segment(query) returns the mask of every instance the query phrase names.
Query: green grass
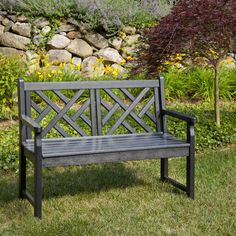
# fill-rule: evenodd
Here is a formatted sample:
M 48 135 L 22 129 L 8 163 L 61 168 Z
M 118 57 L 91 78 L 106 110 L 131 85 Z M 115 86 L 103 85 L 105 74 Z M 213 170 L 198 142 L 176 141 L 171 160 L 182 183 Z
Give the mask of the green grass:
M 44 171 L 44 183 L 43 220 L 38 220 L 33 217 L 33 210 L 28 201 L 17 200 L 17 174 L 11 172 L 0 175 L 0 235 L 36 235 L 155 235 L 235 235 L 236 227 L 236 148 L 232 147 L 224 150 L 206 152 L 196 157 L 196 197 L 194 201 L 190 199 L 181 191 L 166 183 L 161 183 L 159 179 L 159 160 L 148 161 L 130 162 L 114 164 L 106 164 L 64 168 L 48 169 Z M 170 160 L 170 175 L 183 182 L 185 178 L 185 159 Z M 29 173 L 29 185 L 32 186 L 32 174 Z

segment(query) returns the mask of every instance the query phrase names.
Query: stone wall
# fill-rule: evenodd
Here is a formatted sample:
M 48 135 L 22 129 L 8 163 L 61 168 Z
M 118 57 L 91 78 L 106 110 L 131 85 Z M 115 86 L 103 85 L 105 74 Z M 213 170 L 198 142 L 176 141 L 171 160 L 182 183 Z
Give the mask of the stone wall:
M 125 62 L 134 56 L 140 41 L 140 35 L 135 28 L 127 26 L 123 30 L 119 35 L 111 38 L 104 37 L 99 33 L 88 31 L 84 25 L 72 20 L 63 20 L 56 26 L 44 18 L 30 19 L 24 16 L 10 15 L 5 12 L 0 12 L 0 53 L 8 56 L 21 55 L 28 63 L 30 71 L 33 71 L 42 66 L 40 63 L 40 57 L 44 54 L 50 64 L 56 67 L 62 64 L 66 65 L 72 63 L 76 65 L 84 76 L 90 77 L 104 74 L 104 67 L 108 66 L 117 70 L 121 75 L 125 70 Z M 39 57 L 39 61 L 35 59 Z

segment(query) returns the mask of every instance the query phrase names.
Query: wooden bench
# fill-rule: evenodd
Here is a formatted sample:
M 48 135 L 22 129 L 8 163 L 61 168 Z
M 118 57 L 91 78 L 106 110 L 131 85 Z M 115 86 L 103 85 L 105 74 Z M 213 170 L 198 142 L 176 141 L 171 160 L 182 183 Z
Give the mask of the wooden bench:
M 95 81 L 71 82 L 39 82 L 25 83 L 23 79 L 19 79 L 18 84 L 19 108 L 20 138 L 19 197 L 28 199 L 33 206 L 35 217 L 42 218 L 42 167 L 48 167 L 124 161 L 160 158 L 161 162 L 161 180 L 169 182 L 180 189 L 186 192 L 189 197 L 194 198 L 194 125 L 196 118 L 173 111 L 165 109 L 164 81 L 161 77 L 156 80 Z M 168 158 L 187 156 L 186 175 L 186 186 L 168 177 Z M 187 131 L 186 140 L 174 137 L 167 130 L 167 116 L 171 116 L 186 122 Z M 34 164 L 34 192 L 33 196 L 26 190 L 26 158 Z M 56 137 L 57 132 L 61 137 Z

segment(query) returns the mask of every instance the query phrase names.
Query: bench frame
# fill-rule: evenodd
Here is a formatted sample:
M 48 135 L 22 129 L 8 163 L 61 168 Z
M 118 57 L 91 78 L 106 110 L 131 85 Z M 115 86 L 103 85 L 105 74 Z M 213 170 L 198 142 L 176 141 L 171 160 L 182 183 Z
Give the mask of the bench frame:
M 26 103 L 28 102 L 27 98 L 26 90 L 35 89 L 46 89 L 44 83 L 24 83 L 24 79 L 18 79 L 18 86 L 19 110 L 19 137 L 20 135 L 19 144 L 19 198 L 28 200 L 34 206 L 34 216 L 38 218 L 42 218 L 42 170 L 43 166 L 42 149 L 42 127 L 29 116 L 27 116 L 27 108 Z M 161 160 L 161 166 L 160 170 L 161 180 L 165 181 L 186 192 L 190 198 L 194 199 L 194 182 L 195 150 L 194 124 L 197 118 L 183 114 L 176 111 L 166 110 L 165 106 L 164 85 L 164 81 L 163 77 L 159 77 L 159 86 L 158 90 L 159 94 L 159 109 L 160 129 L 162 133 L 167 133 L 167 123 L 166 125 L 167 116 L 171 116 L 186 122 L 187 124 L 187 141 L 190 145 L 188 155 L 186 156 L 187 160 L 186 165 L 186 186 L 169 177 L 168 174 L 168 158 L 174 157 L 167 150 L 158 154 Z M 26 190 L 26 160 L 29 159 L 34 164 L 34 197 Z M 91 81 L 89 82 L 60 82 L 56 84 L 63 89 L 73 89 L 73 86 L 78 86 L 78 83 L 82 84 L 86 87 L 87 83 L 93 84 L 94 89 L 105 87 L 110 81 Z M 29 131 L 34 133 L 34 147 L 35 147 L 33 155 L 26 152 L 23 143 L 29 136 Z M 129 87 L 129 81 L 116 81 L 115 84 L 118 88 L 126 83 L 126 87 Z M 113 155 L 113 161 L 120 161 L 119 154 L 118 152 L 115 158 L 113 154 L 105 153 L 103 155 L 109 159 L 109 156 Z M 146 86 L 141 86 L 145 81 L 136 81 L 137 86 L 144 87 Z M 47 89 L 53 89 L 54 84 L 53 83 L 48 87 L 49 83 L 47 83 Z M 182 156 L 180 152 L 178 156 Z M 53 166 L 57 166 L 56 162 Z M 148 159 L 146 158 L 138 158 L 141 159 Z M 132 160 L 133 158 L 126 160 Z

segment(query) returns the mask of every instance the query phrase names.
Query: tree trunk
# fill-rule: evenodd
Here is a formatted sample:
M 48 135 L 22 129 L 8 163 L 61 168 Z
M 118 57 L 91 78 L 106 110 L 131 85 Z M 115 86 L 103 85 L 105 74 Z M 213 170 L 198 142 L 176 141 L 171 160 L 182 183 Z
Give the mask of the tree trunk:
M 219 95 L 219 61 L 215 66 L 215 70 L 214 87 L 214 104 L 215 114 L 215 118 L 216 126 L 220 127 L 220 112 Z

